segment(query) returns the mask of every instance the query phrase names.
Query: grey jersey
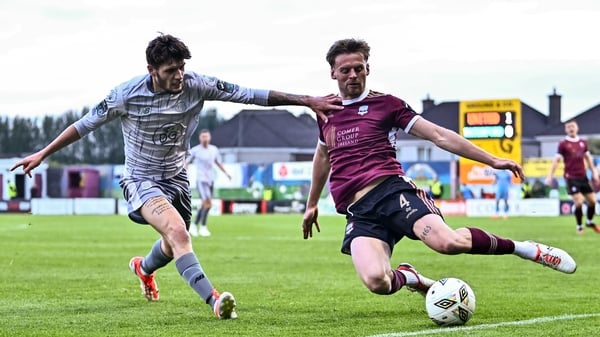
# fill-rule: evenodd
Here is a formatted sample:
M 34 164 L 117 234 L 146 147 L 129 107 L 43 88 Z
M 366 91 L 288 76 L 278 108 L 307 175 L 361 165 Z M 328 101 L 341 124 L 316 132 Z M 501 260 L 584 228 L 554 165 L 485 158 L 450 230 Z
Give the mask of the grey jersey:
M 215 100 L 249 104 L 267 105 L 268 91 L 246 88 L 211 77 L 187 71 L 184 76 L 184 90 L 178 94 L 162 93 L 153 93 L 152 88 L 152 80 L 149 74 L 137 77 L 115 87 L 104 100 L 74 124 L 78 134 L 82 137 L 106 123 L 117 118 L 121 119 L 125 148 L 125 176 L 144 177 L 151 179 L 167 179 L 173 177 L 184 168 L 186 154 L 190 145 L 190 139 L 199 122 L 199 117 L 205 101 Z
M 215 145 L 209 144 L 206 148 L 202 144 L 198 144 L 190 149 L 187 161 L 195 165 L 197 174 L 196 179 L 200 182 L 206 182 L 211 184 L 213 183 L 215 174 L 214 169 L 216 162 L 221 162 L 221 157 L 218 149 Z

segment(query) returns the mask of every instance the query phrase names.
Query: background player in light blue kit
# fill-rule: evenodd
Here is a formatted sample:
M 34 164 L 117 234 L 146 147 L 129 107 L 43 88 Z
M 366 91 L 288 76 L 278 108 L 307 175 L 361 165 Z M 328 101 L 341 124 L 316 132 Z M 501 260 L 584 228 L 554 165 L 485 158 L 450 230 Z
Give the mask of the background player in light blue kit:
M 495 189 L 495 213 L 494 217 L 496 218 L 501 215 L 505 220 L 508 216 L 509 208 L 508 198 L 509 200 L 509 191 L 512 184 L 512 175 L 509 171 L 505 170 L 498 170 L 494 173 L 495 181 L 494 179 Z M 501 201 L 502 203 L 502 209 L 501 206 Z
M 120 184 L 128 204 L 129 217 L 136 223 L 149 224 L 161 235 L 145 257 L 134 257 L 130 260 L 129 267 L 139 280 L 143 295 L 150 301 L 159 301 L 159 294 L 154 272 L 174 260 L 179 274 L 210 308 L 219 319 L 237 318 L 235 297 L 229 292 L 219 293 L 210 282 L 193 250 L 188 230 L 191 218 L 191 193 L 185 165 L 185 157 L 190 145 L 190 137 L 198 125 L 199 117 L 205 101 L 215 100 L 267 106 L 284 105 L 301 105 L 310 107 L 322 117 L 324 110 L 337 109 L 339 100 L 332 95 L 321 97 L 289 94 L 277 91 L 246 88 L 212 77 L 185 70 L 185 60 L 191 59 L 191 53 L 185 44 L 176 37 L 162 34 L 150 41 L 146 49 L 147 74 L 136 77 L 117 86 L 102 101 L 79 120 L 69 126 L 45 148 L 15 163 L 11 170 L 21 167 L 28 176 L 44 159 L 112 120 L 121 120 L 125 146 L 125 171 Z

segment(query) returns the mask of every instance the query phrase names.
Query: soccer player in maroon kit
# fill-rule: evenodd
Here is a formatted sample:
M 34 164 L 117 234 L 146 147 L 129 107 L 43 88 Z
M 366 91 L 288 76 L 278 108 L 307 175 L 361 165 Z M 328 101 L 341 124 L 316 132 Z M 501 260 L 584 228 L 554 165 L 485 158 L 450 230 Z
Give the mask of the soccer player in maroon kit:
M 567 192 L 571 197 L 575 206 L 574 214 L 576 219 L 577 229 L 577 233 L 583 233 L 583 228 L 582 224 L 583 216 L 583 212 L 582 208 L 584 200 L 587 202 L 586 226 L 593 229 L 595 232 L 600 233 L 600 228 L 594 224 L 593 219 L 595 212 L 596 198 L 587 175 L 586 165 L 590 168 L 592 175 L 592 179 L 596 184 L 600 183 L 598 173 L 594 165 L 592 157 L 588 149 L 587 141 L 578 136 L 578 123 L 574 120 L 570 120 L 565 123 L 565 129 L 566 137 L 558 143 L 558 147 L 557 154 L 553 160 L 549 174 L 546 180 L 546 184 L 550 185 L 556 169 L 562 157 L 564 164 L 564 176 Z
M 365 286 L 373 293 L 384 295 L 395 293 L 405 285 L 408 290 L 420 292 L 423 296 L 434 281 L 419 273 L 409 263 L 402 263 L 395 269 L 389 265 L 394 246 L 404 237 L 420 241 L 438 253 L 453 255 L 464 253 L 494 255 L 513 254 L 565 273 L 575 273 L 576 263 L 566 251 L 531 241 L 522 242 L 503 238 L 477 228 L 452 229 L 445 222 L 438 208 L 425 191 L 419 188 L 405 174 L 396 157 L 396 132 L 400 130 L 429 141 L 447 151 L 488 165 L 493 168 L 509 170 L 519 178 L 523 178 L 523 168 L 514 161 L 493 156 L 454 132 L 434 124 L 415 113 L 407 103 L 394 96 L 370 90 L 366 86 L 366 78 L 370 71 L 368 62 L 370 47 L 364 40 L 346 39 L 335 42 L 328 51 L 326 58 L 331 67 L 331 78 L 337 81 L 344 109 L 327 113 L 327 121 L 319 120 L 319 139 L 313 159 L 312 181 L 302 224 L 304 240 L 313 236 L 313 224 L 319 232 L 317 203 L 328 179 L 337 212 L 346 216 L 347 223 L 341 251 L 350 255 L 358 275 Z

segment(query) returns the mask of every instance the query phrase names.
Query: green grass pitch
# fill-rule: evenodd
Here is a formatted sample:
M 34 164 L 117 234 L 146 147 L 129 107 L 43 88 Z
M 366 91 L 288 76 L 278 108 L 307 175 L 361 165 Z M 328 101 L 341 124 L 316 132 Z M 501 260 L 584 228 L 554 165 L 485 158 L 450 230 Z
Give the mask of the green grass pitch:
M 156 273 L 162 300 L 154 303 L 147 302 L 140 293 L 138 282 L 126 266 L 132 256 L 146 254 L 157 236 L 151 228 L 132 223 L 125 216 L 39 216 L 2 214 L 0 220 L 0 336 L 286 336 L 334 337 L 469 336 L 595 336 L 600 330 L 600 235 L 588 230 L 578 236 L 571 216 L 546 218 L 524 217 L 495 220 L 488 218 L 446 217 L 451 227 L 476 226 L 500 235 L 520 240 L 533 239 L 567 249 L 579 263 L 576 274 L 566 275 L 513 256 L 446 256 L 435 253 L 417 241 L 403 240 L 395 248 L 391 263 L 409 262 L 430 278 L 457 277 L 467 281 L 476 292 L 477 312 L 465 327 L 441 329 L 427 318 L 422 297 L 403 289 L 392 296 L 373 295 L 361 284 L 348 257 L 339 252 L 345 222 L 341 216 L 321 216 L 321 232 L 309 240 L 302 240 L 301 215 L 230 215 L 209 217 L 211 238 L 193 238 L 194 248 L 209 278 L 219 290 L 232 292 L 237 298 L 239 319 L 226 321 L 216 319 L 207 305 L 203 303 L 178 275 L 173 263 Z

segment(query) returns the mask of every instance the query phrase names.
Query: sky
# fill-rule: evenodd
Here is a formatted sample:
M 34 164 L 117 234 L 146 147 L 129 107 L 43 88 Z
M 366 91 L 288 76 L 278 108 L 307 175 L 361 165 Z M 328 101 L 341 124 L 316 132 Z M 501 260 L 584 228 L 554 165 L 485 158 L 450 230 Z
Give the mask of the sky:
M 277 90 L 296 94 L 323 95 L 338 92 L 336 82 L 330 78 L 325 55 L 333 41 L 350 37 L 365 39 L 371 45 L 369 88 L 401 97 L 419 113 L 422 109 L 422 100 L 428 97 L 438 103 L 450 101 L 517 98 L 544 114 L 548 113 L 548 96 L 555 90 L 562 98 L 563 120 L 575 116 L 600 103 L 600 45 L 596 39 L 600 28 L 600 1 L 514 0 L 487 1 L 483 0 L 304 0 L 300 1 L 264 0 L 195 1 L 129 0 L 0 0 L 0 59 L 2 78 L 0 82 L 0 116 L 30 116 L 58 115 L 71 110 L 80 111 L 101 101 L 114 86 L 146 72 L 145 47 L 160 31 L 179 37 L 187 44 L 193 56 L 185 68 L 247 87 Z M 258 108 L 234 103 L 206 102 L 205 108 L 214 107 L 223 118 L 230 118 L 241 110 Z M 307 111 L 305 107 L 283 107 L 295 113 Z

